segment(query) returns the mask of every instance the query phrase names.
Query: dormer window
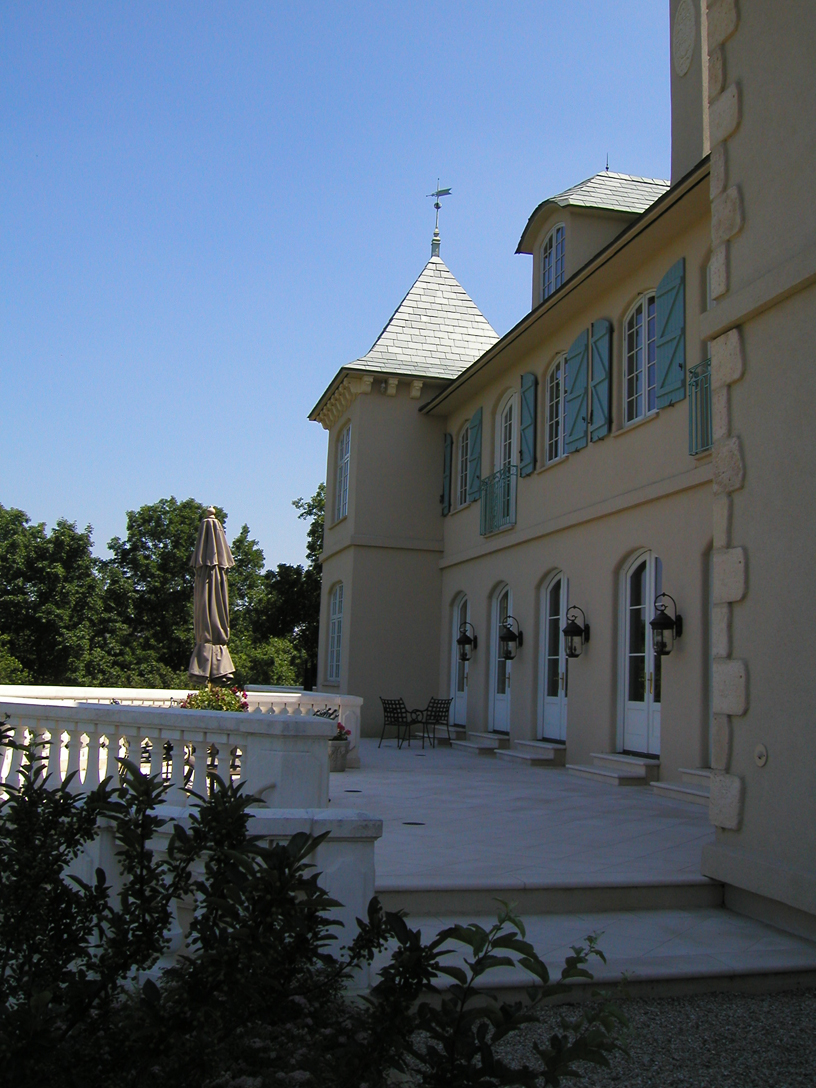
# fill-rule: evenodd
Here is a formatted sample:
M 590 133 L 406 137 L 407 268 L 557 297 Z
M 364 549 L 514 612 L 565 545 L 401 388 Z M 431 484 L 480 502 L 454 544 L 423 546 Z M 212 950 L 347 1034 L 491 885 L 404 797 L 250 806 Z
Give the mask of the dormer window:
M 564 224 L 558 224 L 548 235 L 541 248 L 541 298 L 542 302 L 563 284 L 564 276 L 565 235 Z

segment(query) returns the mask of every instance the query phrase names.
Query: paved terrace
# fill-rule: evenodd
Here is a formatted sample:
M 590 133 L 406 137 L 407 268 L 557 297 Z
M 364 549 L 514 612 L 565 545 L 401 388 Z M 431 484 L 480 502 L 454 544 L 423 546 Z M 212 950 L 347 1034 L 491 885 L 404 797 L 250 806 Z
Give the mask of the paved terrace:
M 396 889 L 495 888 L 523 890 L 552 886 L 642 885 L 676 883 L 713 887 L 700 874 L 701 847 L 714 839 L 705 807 L 655 797 L 647 787 L 615 788 L 576 777 L 561 769 L 528 767 L 439 747 L 422 751 L 418 741 L 398 751 L 395 741 L 386 741 L 379 750 L 374 739 L 361 740 L 362 768 L 331 776 L 331 804 L 368 811 L 384 820 L 383 838 L 376 845 L 377 888 L 381 891 Z
M 528 935 L 552 970 L 559 968 L 570 946 L 590 933 L 599 933 L 609 963 L 593 965 L 596 978 L 611 981 L 626 973 L 633 982 L 679 988 L 766 987 L 816 983 L 816 944 L 723 909 L 721 886 L 699 875 L 701 847 L 714 838 L 705 807 L 657 797 L 647 787 L 615 788 L 570 775 L 566 770 L 529 767 L 441 748 L 396 747 L 396 741 L 361 740 L 362 768 L 330 776 L 331 805 L 367 811 L 384 819 L 383 837 L 376 845 L 376 889 L 388 908 L 404 908 L 427 937 L 454 920 L 488 922 L 497 909 L 496 897 L 516 903 L 528 929 Z M 493 985 L 514 986 L 525 980 L 510 972 L 494 972 Z

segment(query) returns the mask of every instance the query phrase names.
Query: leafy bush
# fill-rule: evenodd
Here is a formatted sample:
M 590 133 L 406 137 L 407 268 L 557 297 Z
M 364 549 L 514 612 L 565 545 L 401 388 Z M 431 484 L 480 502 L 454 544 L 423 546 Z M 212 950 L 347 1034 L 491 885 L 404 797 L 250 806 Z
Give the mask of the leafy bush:
M 20 785 L 9 785 L 0 808 L 0 1064 L 7 1084 L 56 1088 L 264 1088 L 282 1085 L 318 1085 L 322 1088 L 378 1088 L 400 1078 L 427 1088 L 514 1085 L 557 1085 L 583 1061 L 607 1066 L 607 1053 L 618 1048 L 619 1015 L 612 1008 L 562 1021 L 562 1031 L 537 1051 L 536 1068 L 511 1065 L 494 1052 L 503 1039 L 532 1020 L 540 1003 L 564 991 L 568 979 L 591 978 L 586 965 L 596 946 L 575 947 L 555 984 L 508 907 L 488 931 L 475 924 L 451 927 L 426 944 L 399 913 L 384 912 L 375 897 L 347 948 L 341 948 L 330 912 L 335 906 L 307 859 L 324 837 L 294 836 L 285 844 L 270 844 L 249 833 L 251 797 L 214 776 L 211 796 L 198 798 L 186 821 L 169 822 L 160 815 L 167 785 L 123 759 L 119 776 L 84 794 L 48 785 L 38 747 L 25 748 Z M 517 963 L 538 983 L 525 1002 L 502 1002 L 477 989 L 490 969 Z M 101 833 L 116 836 L 116 888 L 99 868 L 92 883 L 77 876 L 81 853 Z M 156 968 L 170 946 L 174 913 L 179 904 L 187 909 L 187 952 L 161 973 Z M 373 988 L 362 998 L 349 996 L 348 986 L 362 966 L 391 950 Z M 466 950 L 465 969 L 444 962 L 456 944 Z M 446 993 L 429 995 L 441 975 L 453 981 Z M 155 849 L 158 833 L 169 836 L 165 852 Z
M 247 712 L 249 707 L 246 691 L 241 691 L 236 687 L 221 687 L 208 683 L 206 687 L 191 693 L 181 702 L 180 706 L 185 709 L 208 710 L 228 712 Z

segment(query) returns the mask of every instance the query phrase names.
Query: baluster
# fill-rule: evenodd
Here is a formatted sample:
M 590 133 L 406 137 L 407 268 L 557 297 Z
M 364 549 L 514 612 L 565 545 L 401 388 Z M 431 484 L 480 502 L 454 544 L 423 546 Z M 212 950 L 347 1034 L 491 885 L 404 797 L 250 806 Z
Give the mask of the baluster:
M 163 741 L 155 732 L 153 736 L 143 738 L 143 750 L 146 749 L 149 754 L 149 766 L 146 762 L 141 771 L 148 776 L 161 775 L 162 762 L 163 756 Z
M 209 750 L 210 746 L 206 735 L 195 738 L 193 743 L 195 749 L 192 760 L 193 768 L 193 773 L 187 787 L 202 796 L 208 796 L 208 785 L 207 772 L 210 756 Z
M 126 759 L 138 766 L 139 762 L 137 737 L 123 730 L 117 740 L 115 749 L 112 748 L 109 758 L 115 753 L 115 758 L 113 766 L 109 761 L 109 773 L 116 776 L 121 783 L 123 776 L 123 767 L 117 760 Z
M 52 787 L 56 787 L 62 782 L 61 765 L 62 741 L 60 728 L 57 722 L 53 722 L 48 731 L 49 735 L 46 774 Z
M 3 778 L 4 782 L 14 786 L 19 785 L 19 772 L 24 756 L 22 750 L 9 747 L 4 749 L 3 764 L 5 771 Z M 25 730 L 21 725 L 10 727 L 10 738 L 20 744 L 24 743 Z
M 84 781 L 84 788 L 89 791 L 93 790 L 99 785 L 100 779 L 99 771 L 100 735 L 98 723 L 92 723 L 86 731 L 87 739 L 87 747 L 86 756 L 87 760 Z
M 170 788 L 167 799 L 169 804 L 182 806 L 187 803 L 187 796 L 184 791 L 185 777 L 185 741 L 180 737 L 172 740 L 171 765 L 169 779 Z
M 82 731 L 79 723 L 71 723 L 71 727 L 65 747 L 67 751 L 67 759 L 65 765 L 65 772 L 64 781 L 73 774 L 69 787 L 70 792 L 81 792 L 83 788 L 79 773 L 82 744 Z

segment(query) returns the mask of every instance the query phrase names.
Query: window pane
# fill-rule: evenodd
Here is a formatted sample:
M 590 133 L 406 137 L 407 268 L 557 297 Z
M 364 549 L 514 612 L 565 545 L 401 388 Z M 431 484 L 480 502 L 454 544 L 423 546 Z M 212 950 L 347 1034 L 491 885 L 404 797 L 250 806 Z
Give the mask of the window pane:
M 548 697 L 557 697 L 559 693 L 559 663 L 557 658 L 547 658 L 546 693 Z
M 552 461 L 558 458 L 561 452 L 562 416 L 562 384 L 561 375 L 562 365 L 560 361 L 551 369 L 548 379 L 547 412 L 547 460 Z
M 628 699 L 632 702 L 643 702 L 645 699 L 645 664 L 643 656 L 630 656 L 629 661 L 629 682 Z
M 628 697 L 629 701 L 641 702 L 645 700 L 646 612 L 645 598 L 646 591 L 647 563 L 643 560 L 629 577 L 629 632 Z

